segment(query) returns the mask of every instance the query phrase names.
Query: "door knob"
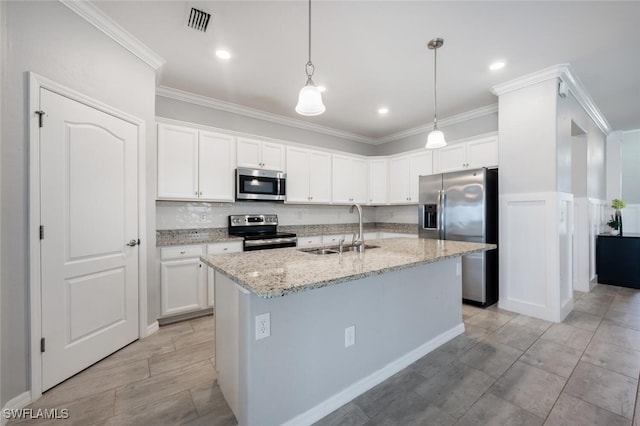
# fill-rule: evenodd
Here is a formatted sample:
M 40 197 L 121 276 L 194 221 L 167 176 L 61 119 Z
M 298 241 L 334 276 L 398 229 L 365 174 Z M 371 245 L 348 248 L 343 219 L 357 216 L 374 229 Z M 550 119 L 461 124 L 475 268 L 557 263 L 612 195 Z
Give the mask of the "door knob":
M 127 244 L 127 246 L 133 247 L 140 244 L 140 240 L 138 239 L 131 239 Z

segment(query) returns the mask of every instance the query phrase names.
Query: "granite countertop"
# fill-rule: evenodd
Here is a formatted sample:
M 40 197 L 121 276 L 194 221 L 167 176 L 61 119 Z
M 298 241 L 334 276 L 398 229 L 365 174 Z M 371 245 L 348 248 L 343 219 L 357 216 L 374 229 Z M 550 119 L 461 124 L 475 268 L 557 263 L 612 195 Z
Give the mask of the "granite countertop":
M 452 258 L 466 254 L 490 250 L 498 246 L 491 244 L 423 239 L 391 238 L 367 241 L 367 245 L 376 245 L 380 248 L 369 248 L 364 253 L 348 252 L 341 254 L 318 255 L 303 252 L 295 248 L 290 248 L 204 256 L 200 259 L 206 264 L 230 278 L 242 287 L 260 297 L 272 298 L 323 287 L 424 264 Z

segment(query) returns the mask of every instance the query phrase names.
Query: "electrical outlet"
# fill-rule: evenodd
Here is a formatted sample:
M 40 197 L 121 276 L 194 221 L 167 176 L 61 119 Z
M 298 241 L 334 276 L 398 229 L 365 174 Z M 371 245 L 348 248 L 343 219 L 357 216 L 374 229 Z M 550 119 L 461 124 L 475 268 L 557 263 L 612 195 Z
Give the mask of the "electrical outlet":
M 207 214 L 205 213 L 201 213 L 200 216 L 200 222 L 206 222 L 207 220 Z
M 351 346 L 355 344 L 355 325 L 345 328 L 345 348 Z
M 259 340 L 270 336 L 270 313 L 264 313 L 255 317 L 255 340 Z

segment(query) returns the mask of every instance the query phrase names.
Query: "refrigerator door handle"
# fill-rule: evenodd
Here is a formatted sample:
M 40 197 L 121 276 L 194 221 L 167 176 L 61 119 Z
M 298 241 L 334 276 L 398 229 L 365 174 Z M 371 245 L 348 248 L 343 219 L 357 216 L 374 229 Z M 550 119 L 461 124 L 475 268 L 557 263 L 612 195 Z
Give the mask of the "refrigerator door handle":
M 442 239 L 442 220 L 443 214 L 442 195 L 442 191 L 438 189 L 437 200 L 437 214 L 436 216 L 438 236 L 439 239 Z
M 441 191 L 440 200 L 440 216 L 439 220 L 440 224 L 440 239 L 446 239 L 445 213 L 446 201 L 446 194 L 444 190 Z

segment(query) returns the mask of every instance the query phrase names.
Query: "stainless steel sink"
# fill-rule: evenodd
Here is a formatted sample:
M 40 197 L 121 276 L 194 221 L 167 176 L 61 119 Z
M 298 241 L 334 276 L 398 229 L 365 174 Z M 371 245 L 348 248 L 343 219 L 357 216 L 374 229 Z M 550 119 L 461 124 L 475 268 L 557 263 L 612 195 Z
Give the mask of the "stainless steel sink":
M 310 248 L 308 249 L 299 249 L 299 251 L 311 254 L 322 255 L 332 254 L 339 253 L 337 252 L 339 251 L 330 249 L 322 248 Z
M 339 246 L 332 246 L 324 248 L 307 248 L 299 249 L 299 251 L 306 253 L 319 255 L 323 255 L 334 254 L 339 253 Z M 343 252 L 352 252 L 358 250 L 357 246 L 343 246 Z M 370 249 L 379 248 L 379 246 L 373 245 L 369 245 L 365 244 L 365 250 Z
M 343 252 L 358 251 L 358 247 L 356 246 L 344 246 L 343 248 Z M 370 249 L 379 248 L 379 246 L 365 244 L 364 246 L 365 250 Z M 327 249 L 332 250 L 338 251 L 339 253 L 339 246 L 329 246 L 331 247 L 327 247 Z

